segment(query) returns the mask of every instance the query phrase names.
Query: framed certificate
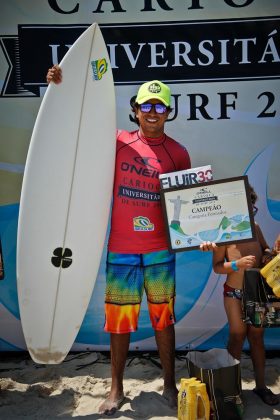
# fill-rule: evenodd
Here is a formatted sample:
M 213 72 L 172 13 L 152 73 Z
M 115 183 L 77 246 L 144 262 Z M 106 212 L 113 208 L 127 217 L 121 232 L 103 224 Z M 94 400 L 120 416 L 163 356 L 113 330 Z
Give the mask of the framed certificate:
M 227 244 L 239 242 L 247 242 L 256 239 L 255 226 L 253 216 L 253 210 L 250 197 L 248 180 L 247 176 L 241 176 L 239 177 L 231 178 L 175 188 L 174 187 L 161 190 L 161 199 L 168 236 L 170 252 L 174 252 L 190 250 L 198 248 L 200 244 L 206 241 L 214 242 L 218 244 Z

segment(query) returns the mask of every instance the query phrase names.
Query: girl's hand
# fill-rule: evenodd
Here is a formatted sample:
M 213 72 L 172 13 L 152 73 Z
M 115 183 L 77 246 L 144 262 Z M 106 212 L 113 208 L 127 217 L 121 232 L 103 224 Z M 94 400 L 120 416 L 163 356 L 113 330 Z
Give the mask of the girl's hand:
M 244 257 L 243 257 L 237 260 L 236 263 L 237 267 L 245 270 L 246 269 L 252 268 L 255 264 L 256 263 L 256 259 L 255 256 L 251 255 L 249 255 Z

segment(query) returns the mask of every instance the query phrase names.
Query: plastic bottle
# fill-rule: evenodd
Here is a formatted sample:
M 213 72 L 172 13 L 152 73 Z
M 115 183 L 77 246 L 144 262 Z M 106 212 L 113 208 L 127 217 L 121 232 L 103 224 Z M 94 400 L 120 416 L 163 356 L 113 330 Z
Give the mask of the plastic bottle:
M 185 420 L 197 420 L 197 404 L 198 400 L 197 395 L 197 386 L 199 385 L 193 382 L 189 384 L 187 391 L 187 407 Z
M 209 420 L 210 418 L 210 404 L 209 397 L 207 392 L 206 385 L 205 383 L 201 383 L 196 385 L 197 397 L 197 420 Z
M 195 378 L 196 377 L 192 377 L 190 378 L 182 378 L 180 382 L 180 387 L 178 395 L 178 419 L 181 420 L 187 420 L 187 409 L 188 399 L 187 401 L 188 388 L 190 384 L 200 384 L 200 381 Z
M 280 297 L 280 254 L 277 254 L 273 259 L 260 270 L 261 275 L 265 278 L 267 282 L 272 289 L 274 294 L 278 297 Z
M 206 384 L 195 378 L 187 378 L 189 379 L 182 378 L 181 380 L 179 393 L 178 396 L 178 420 L 210 420 L 210 403 L 206 388 Z
M 244 414 L 244 405 L 242 399 L 239 397 L 237 397 L 235 402 L 236 404 L 236 408 L 239 415 L 240 419 L 242 419 Z

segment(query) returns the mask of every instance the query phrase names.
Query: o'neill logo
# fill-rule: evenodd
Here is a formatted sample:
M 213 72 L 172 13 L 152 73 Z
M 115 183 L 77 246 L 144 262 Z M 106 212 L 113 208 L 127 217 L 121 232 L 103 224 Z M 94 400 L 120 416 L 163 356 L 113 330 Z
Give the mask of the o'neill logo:
M 136 156 L 134 159 L 136 162 L 144 166 L 147 166 L 154 169 L 158 169 L 158 165 L 161 161 L 153 157 L 142 157 Z
M 107 62 L 105 58 L 102 58 L 102 59 L 91 61 L 92 68 L 93 72 L 93 79 L 96 80 L 101 80 L 103 76 L 106 72 L 108 68 L 108 66 Z
M 51 259 L 52 264 L 56 267 L 67 268 L 72 264 L 72 253 L 71 249 L 67 248 L 58 247 L 53 251 L 53 255 Z
M 150 222 L 150 220 L 146 217 L 142 216 L 139 216 L 134 218 L 133 217 L 133 221 L 134 231 L 153 231 L 154 229 L 154 224 Z
M 130 162 L 122 162 L 121 165 L 121 170 L 125 172 L 134 173 L 138 175 L 139 175 L 151 178 L 159 178 L 160 171 L 159 173 L 160 164 L 161 161 L 155 158 L 151 157 L 135 157 L 134 159 L 136 163 L 142 165 L 139 167 L 140 166 L 133 164 L 128 163 Z

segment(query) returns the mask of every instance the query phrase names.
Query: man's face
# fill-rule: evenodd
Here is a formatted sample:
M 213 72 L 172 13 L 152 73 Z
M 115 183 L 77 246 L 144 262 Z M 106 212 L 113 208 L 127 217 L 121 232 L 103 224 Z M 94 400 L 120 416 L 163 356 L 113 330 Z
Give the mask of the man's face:
M 141 111 L 140 107 L 138 107 L 135 112 L 135 116 L 138 118 L 141 132 L 144 136 L 154 138 L 159 137 L 163 134 L 164 130 L 164 124 L 168 117 L 170 110 L 166 110 L 163 114 L 157 113 L 154 107 L 147 113 Z M 162 104 L 161 100 L 156 99 L 152 99 L 144 103 L 154 104 L 152 105 L 158 104 Z

